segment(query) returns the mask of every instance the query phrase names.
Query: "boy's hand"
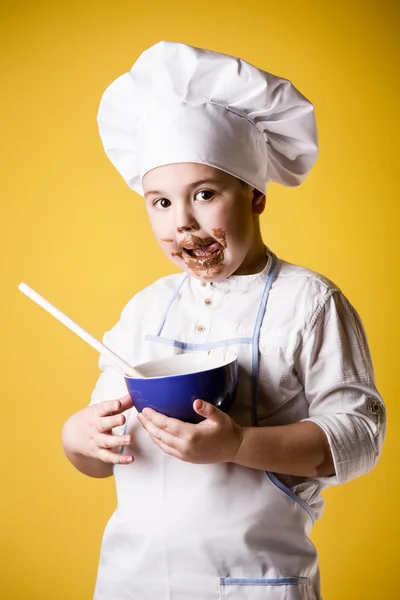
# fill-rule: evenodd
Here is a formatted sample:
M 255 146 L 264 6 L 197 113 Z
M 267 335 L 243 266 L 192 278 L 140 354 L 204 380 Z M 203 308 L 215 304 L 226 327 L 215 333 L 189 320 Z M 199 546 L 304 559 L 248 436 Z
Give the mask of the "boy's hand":
M 137 417 L 141 424 L 148 432 L 154 441 L 163 451 L 184 461 L 200 464 L 209 464 L 233 461 L 240 447 L 243 436 L 243 429 L 227 415 L 213 405 L 201 400 L 196 400 L 193 405 L 194 410 L 206 419 L 197 424 L 186 423 L 176 419 L 165 416 L 149 408 L 144 409 Z
M 88 458 L 100 460 L 104 463 L 115 464 L 130 464 L 134 458 L 128 454 L 118 454 L 118 448 L 132 444 L 132 435 L 113 435 L 112 429 L 119 426 L 123 426 L 126 421 L 125 415 L 120 414 L 132 406 L 132 400 L 128 395 L 117 400 L 106 401 L 96 404 L 87 407 L 72 416 L 66 423 L 63 430 L 63 446 L 68 455 L 77 455 Z

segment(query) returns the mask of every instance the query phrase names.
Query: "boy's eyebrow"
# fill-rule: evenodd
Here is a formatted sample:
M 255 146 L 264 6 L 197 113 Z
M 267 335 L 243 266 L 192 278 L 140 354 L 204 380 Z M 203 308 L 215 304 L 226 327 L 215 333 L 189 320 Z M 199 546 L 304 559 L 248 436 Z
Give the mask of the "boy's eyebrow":
M 202 179 L 204 180 L 199 180 L 188 185 L 187 187 L 191 189 L 201 186 L 206 184 L 221 185 L 221 182 L 217 180 L 213 179 Z M 153 190 L 149 190 L 149 191 L 145 193 L 145 197 L 152 194 L 157 195 L 163 195 L 163 191 Z

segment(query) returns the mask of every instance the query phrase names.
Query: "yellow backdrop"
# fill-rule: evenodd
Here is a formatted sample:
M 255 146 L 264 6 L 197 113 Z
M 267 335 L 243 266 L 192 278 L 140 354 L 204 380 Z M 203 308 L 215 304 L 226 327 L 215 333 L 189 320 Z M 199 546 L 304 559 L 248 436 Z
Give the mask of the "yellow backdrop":
M 60 431 L 67 416 L 86 405 L 98 374 L 96 353 L 17 290 L 20 280 L 28 283 L 98 337 L 116 321 L 124 304 L 134 293 L 157 278 L 175 271 L 154 242 L 140 198 L 131 192 L 104 155 L 97 132 L 96 113 L 101 94 L 111 81 L 128 70 L 143 49 L 165 38 L 241 56 L 261 67 L 290 79 L 315 103 L 320 133 L 320 158 L 303 187 L 293 190 L 270 186 L 268 209 L 261 222 L 266 240 L 279 256 L 322 272 L 338 283 L 361 314 L 368 333 L 379 387 L 388 407 L 389 431 L 380 465 L 370 475 L 327 492 L 325 514 L 312 533 L 320 554 L 324 600 L 378 600 L 397 597 L 398 511 L 399 404 L 398 326 L 398 149 L 395 143 L 395 127 L 398 117 L 397 57 L 398 15 L 391 0 L 355 1 L 287 0 L 283 3 L 256 0 L 251 3 L 234 0 L 104 2 L 48 2 L 2 3 L 1 180 L 1 310 L 2 426 L 0 597 L 9 600 L 90 600 L 93 588 L 103 528 L 115 505 L 113 480 L 92 480 L 74 471 L 61 453 Z

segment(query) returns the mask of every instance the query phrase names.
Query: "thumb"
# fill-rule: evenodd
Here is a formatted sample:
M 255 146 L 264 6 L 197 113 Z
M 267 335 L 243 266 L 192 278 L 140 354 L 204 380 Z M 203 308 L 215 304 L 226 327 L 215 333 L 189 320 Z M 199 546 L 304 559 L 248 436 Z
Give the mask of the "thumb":
M 208 419 L 214 420 L 215 421 L 220 419 L 221 411 L 213 405 L 205 401 L 197 399 L 193 404 L 193 407 L 196 413 Z

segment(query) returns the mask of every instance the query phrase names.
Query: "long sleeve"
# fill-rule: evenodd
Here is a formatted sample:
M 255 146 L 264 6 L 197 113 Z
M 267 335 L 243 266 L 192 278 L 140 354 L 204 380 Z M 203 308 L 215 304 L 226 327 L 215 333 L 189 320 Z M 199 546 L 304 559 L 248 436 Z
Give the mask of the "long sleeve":
M 299 377 L 302 381 L 309 406 L 309 418 L 304 420 L 313 421 L 323 429 L 328 438 L 334 461 L 336 476 L 332 478 L 320 478 L 322 482 L 330 484 L 340 484 L 371 471 L 379 458 L 385 434 L 385 407 L 376 387 L 372 363 L 364 328 L 356 311 L 342 294 L 338 290 L 331 291 L 318 308 L 304 335 L 304 340 L 299 349 L 295 364 Z
M 107 400 L 117 399 L 127 394 L 127 389 L 123 374 L 117 369 L 114 366 L 108 358 L 101 355 L 98 362 L 101 372 L 91 396 L 90 404 L 98 403 Z M 132 318 L 132 308 L 133 300 L 131 300 L 123 310 L 119 320 L 112 328 L 104 334 L 102 342 L 117 354 L 129 364 L 133 364 L 133 360 L 131 348 L 133 344 L 131 340 L 133 327 Z

